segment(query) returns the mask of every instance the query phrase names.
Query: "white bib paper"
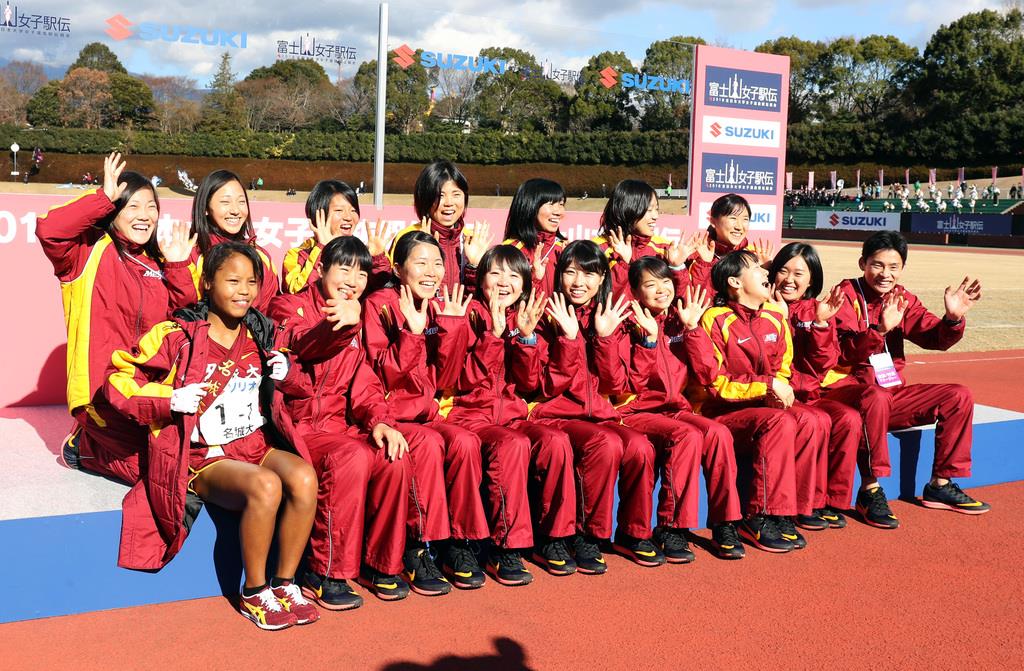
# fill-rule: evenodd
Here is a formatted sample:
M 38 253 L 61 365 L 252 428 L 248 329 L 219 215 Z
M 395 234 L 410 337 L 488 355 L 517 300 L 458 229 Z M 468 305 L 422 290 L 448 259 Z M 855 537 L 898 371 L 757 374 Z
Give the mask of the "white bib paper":
M 260 428 L 265 422 L 259 408 L 259 397 L 260 377 L 240 378 L 236 375 L 229 380 L 220 394 L 199 418 L 199 431 L 208 445 L 221 445 L 246 436 Z
M 869 363 L 873 367 L 876 380 L 881 387 L 887 388 L 901 385 L 903 383 L 898 372 L 895 368 L 892 358 L 889 352 L 885 352 L 872 355 L 869 358 Z

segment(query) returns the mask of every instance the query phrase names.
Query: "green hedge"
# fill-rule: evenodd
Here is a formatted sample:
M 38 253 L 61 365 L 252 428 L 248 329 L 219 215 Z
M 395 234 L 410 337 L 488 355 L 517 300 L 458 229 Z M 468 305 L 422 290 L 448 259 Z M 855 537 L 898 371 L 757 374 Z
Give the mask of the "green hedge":
M 440 157 L 471 164 L 508 164 L 540 162 L 588 165 L 630 165 L 654 163 L 680 164 L 686 162 L 688 150 L 688 132 L 603 132 L 547 135 L 539 133 L 504 134 L 499 132 L 482 131 L 469 134 L 431 133 L 388 136 L 385 145 L 385 160 L 392 162 L 425 162 Z M 22 129 L 0 125 L 0 141 L 6 145 L 16 141 L 24 147 L 39 147 L 45 151 L 73 154 L 102 154 L 116 149 L 129 153 L 147 155 L 181 155 L 199 157 L 236 157 L 261 159 L 330 160 L 359 162 L 373 160 L 373 133 L 308 131 L 288 133 L 213 132 L 209 133 L 169 134 L 147 131 L 134 131 L 67 129 Z

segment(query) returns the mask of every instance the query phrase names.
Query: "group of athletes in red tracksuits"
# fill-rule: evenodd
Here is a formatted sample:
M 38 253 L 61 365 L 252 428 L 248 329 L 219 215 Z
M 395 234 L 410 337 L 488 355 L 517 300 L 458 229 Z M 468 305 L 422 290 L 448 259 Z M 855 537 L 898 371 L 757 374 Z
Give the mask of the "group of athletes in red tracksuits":
M 530 584 L 526 556 L 553 575 L 603 574 L 608 546 L 644 567 L 694 561 L 686 532 L 699 525 L 699 475 L 705 474 L 713 552 L 730 560 L 744 557 L 742 541 L 776 554 L 806 547 L 803 531 L 844 527 L 858 467 L 857 512 L 868 525 L 892 529 L 899 525 L 877 480 L 890 474 L 887 431 L 937 421 L 934 477 L 923 487 L 923 505 L 976 514 L 989 510 L 950 480 L 969 476 L 973 401 L 964 386 L 905 384 L 903 338 L 929 349 L 948 349 L 963 336 L 965 314 L 981 295 L 980 283 L 967 279 L 946 291 L 941 319 L 899 284 L 908 249 L 899 233 L 875 233 L 863 244 L 860 275 L 824 292 L 821 259 L 809 244 L 748 244 L 749 204 L 730 194 L 713 203 L 709 230 L 675 242 L 657 236 L 658 197 L 647 183 L 628 179 L 616 185 L 603 213 L 600 238 L 567 242 L 559 231 L 566 196 L 557 182 L 534 178 L 520 185 L 510 208 L 503 244 L 496 245 L 486 224 L 464 228 L 469 184 L 448 160 L 430 163 L 417 180 L 414 198 L 419 223 L 386 242 L 372 224 L 365 243 L 353 235 L 361 214 L 355 191 L 335 179 L 317 183 L 305 206 L 315 236 L 287 254 L 280 282 L 267 253 L 256 244 L 245 189 L 235 174 L 217 170 L 201 182 L 189 224 L 177 224 L 157 241 L 159 204 L 154 188 L 114 153 L 105 160 L 103 187 L 51 211 L 37 224 L 37 235 L 61 282 L 68 332 L 68 403 L 76 425 L 62 448 L 66 463 L 127 482 L 119 563 L 128 568 L 158 570 L 178 552 L 203 501 L 239 512 L 245 579 L 238 610 L 264 630 L 317 621 L 319 609 L 347 610 L 363 604 L 353 580 L 384 601 L 482 587 L 488 574 L 502 585 Z M 267 567 L 270 545 L 277 540 L 276 565 Z M 654 529 L 654 488 L 660 478 Z

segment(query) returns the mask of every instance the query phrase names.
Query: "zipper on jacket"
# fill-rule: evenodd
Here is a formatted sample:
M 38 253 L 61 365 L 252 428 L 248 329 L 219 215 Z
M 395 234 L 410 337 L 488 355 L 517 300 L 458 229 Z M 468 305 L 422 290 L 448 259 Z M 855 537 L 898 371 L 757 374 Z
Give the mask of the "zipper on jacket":
M 135 341 L 136 343 L 141 339 L 142 333 L 141 334 L 143 315 L 144 295 L 142 282 L 137 273 L 133 273 L 139 292 L 139 305 L 137 315 L 135 330 Z
M 756 315 L 749 321 L 749 329 L 758 348 L 758 374 L 769 374 L 765 371 L 767 370 L 763 347 L 759 335 L 755 333 L 754 324 L 754 319 L 757 319 Z

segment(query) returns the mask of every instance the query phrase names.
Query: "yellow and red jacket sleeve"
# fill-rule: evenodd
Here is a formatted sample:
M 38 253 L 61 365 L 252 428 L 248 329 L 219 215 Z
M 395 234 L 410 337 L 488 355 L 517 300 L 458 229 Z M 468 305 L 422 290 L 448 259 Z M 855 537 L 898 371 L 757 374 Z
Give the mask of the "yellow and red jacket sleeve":
M 283 290 L 288 293 L 297 293 L 307 286 L 316 282 L 320 275 L 316 271 L 316 266 L 322 252 L 322 248 L 317 242 L 315 238 L 309 238 L 299 246 L 291 249 L 287 252 L 283 261 Z
M 730 401 L 741 401 L 763 398 L 771 387 L 773 376 L 738 370 L 737 366 L 726 357 L 730 337 L 729 328 L 733 314 L 729 307 L 710 308 L 702 318 L 701 322 L 712 343 L 715 364 L 710 376 L 711 380 L 707 387 L 709 392 L 720 399 Z
M 102 191 L 98 189 L 82 195 L 68 202 L 50 209 L 47 214 L 37 220 L 35 232 L 44 253 L 53 266 L 56 277 L 62 281 L 68 281 L 79 275 L 88 255 L 82 253 L 83 248 L 91 247 L 104 234 L 103 230 L 96 228 L 95 224 L 113 211 L 114 206 Z
M 174 388 L 175 366 L 171 349 L 171 338 L 182 329 L 174 322 L 167 321 L 157 324 L 139 341 L 136 354 L 117 349 L 112 355 L 112 369 L 104 388 L 107 398 L 118 411 L 143 425 L 168 423 L 171 419 L 170 399 Z

